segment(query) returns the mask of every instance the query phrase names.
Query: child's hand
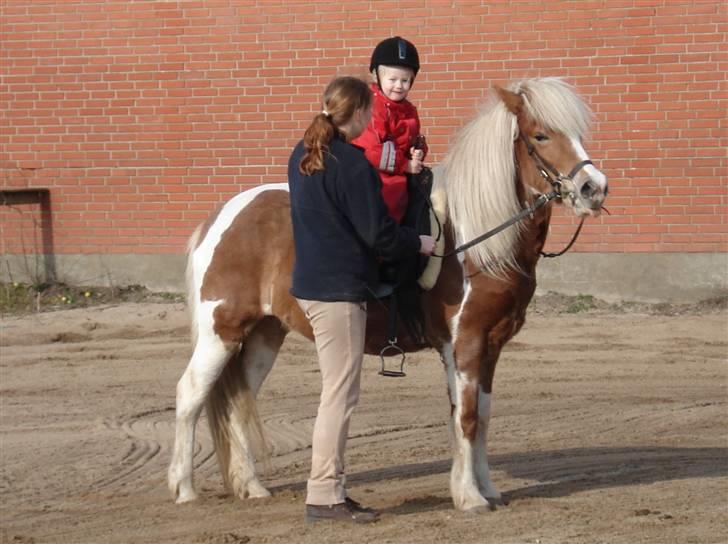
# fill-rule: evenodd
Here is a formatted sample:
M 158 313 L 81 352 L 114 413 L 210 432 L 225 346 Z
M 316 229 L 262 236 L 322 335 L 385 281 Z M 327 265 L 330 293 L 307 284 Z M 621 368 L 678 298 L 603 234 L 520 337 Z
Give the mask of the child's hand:
M 422 160 L 413 159 L 407 162 L 407 166 L 405 170 L 408 173 L 414 174 L 418 174 L 422 171 L 423 165 Z
M 424 154 L 422 150 L 411 146 L 410 150 L 411 160 L 409 161 L 405 170 L 407 173 L 416 174 L 421 173 L 423 166 L 423 160 Z

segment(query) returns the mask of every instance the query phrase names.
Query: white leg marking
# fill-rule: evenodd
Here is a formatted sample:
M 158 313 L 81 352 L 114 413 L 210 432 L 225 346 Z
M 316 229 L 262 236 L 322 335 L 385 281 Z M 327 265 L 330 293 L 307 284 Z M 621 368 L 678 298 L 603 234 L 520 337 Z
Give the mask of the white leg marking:
M 454 386 L 451 390 L 455 401 L 455 408 L 451 423 L 453 439 L 453 463 L 450 484 L 454 505 L 458 510 L 469 510 L 485 508 L 489 508 L 489 503 L 480 493 L 474 469 L 475 459 L 472 443 L 465 437 L 461 425 L 463 388 L 472 387 L 472 383 L 467 381 L 461 374 L 453 371 L 454 379 Z
M 193 354 L 185 371 L 177 384 L 175 444 L 168 473 L 168 485 L 178 504 L 196 499 L 192 478 L 194 446 L 195 426 L 206 398 L 223 369 L 231 353 L 225 346 L 220 338 L 214 333 L 212 315 L 215 308 L 221 301 L 208 301 L 197 306 L 197 340 Z
M 230 423 L 231 434 L 230 449 L 230 480 L 232 483 L 233 490 L 238 497 L 242 499 L 248 498 L 261 498 L 270 496 L 270 492 L 262 485 L 257 476 L 255 470 L 254 458 L 245 431 L 240 424 L 237 419 L 232 419 Z
M 492 483 L 490 475 L 489 465 L 487 457 L 487 436 L 491 411 L 491 394 L 484 393 L 479 387 L 478 412 L 478 428 L 475 446 L 475 470 L 479 489 L 481 493 L 489 502 L 496 503 L 501 502 L 501 495 Z
M 457 336 L 459 331 L 459 327 L 461 316 L 471 292 L 471 286 L 469 280 L 466 278 L 464 281 L 464 294 L 458 312 L 451 318 L 450 327 L 453 347 L 457 339 Z M 454 359 L 453 364 L 454 366 Z

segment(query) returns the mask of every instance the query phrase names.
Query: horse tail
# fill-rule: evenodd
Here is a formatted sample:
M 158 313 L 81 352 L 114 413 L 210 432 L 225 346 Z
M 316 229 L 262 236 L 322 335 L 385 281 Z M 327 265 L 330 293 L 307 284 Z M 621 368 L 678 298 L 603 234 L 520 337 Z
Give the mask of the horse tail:
M 191 335 L 192 345 L 195 346 L 197 342 L 198 327 L 197 326 L 197 311 L 198 293 L 199 289 L 195 282 L 194 271 L 194 252 L 199 242 L 203 227 L 201 223 L 191 235 L 188 241 L 187 248 L 187 261 L 185 277 L 187 300 L 187 305 L 190 318 Z
M 243 347 L 239 353 L 231 358 L 215 384 L 206 402 L 208 421 L 225 487 L 241 497 L 255 495 L 255 490 L 251 488 L 251 480 L 256 480 L 252 470 L 256 458 L 262 461 L 267 471 L 269 467 L 270 454 L 266 443 L 254 393 L 248 382 L 243 361 Z

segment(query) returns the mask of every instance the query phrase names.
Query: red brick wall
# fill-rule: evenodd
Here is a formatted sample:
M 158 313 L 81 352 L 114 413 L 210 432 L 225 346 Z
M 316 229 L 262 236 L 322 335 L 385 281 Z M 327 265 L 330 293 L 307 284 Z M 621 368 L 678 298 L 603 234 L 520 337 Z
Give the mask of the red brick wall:
M 456 130 L 475 115 L 491 84 L 532 76 L 562 76 L 575 85 L 591 104 L 597 120 L 587 149 L 611 180 L 610 216 L 589 222 L 575 250 L 592 252 L 716 252 L 728 250 L 726 171 L 726 71 L 727 4 L 708 0 L 465 1 L 337 2 L 199 0 L 174 2 L 4 0 L 0 5 L 0 186 L 51 188 L 54 250 L 58 253 L 180 253 L 192 228 L 220 203 L 243 188 L 284 179 L 288 152 L 310 120 L 325 84 L 338 72 L 364 73 L 372 47 L 381 39 L 397 32 L 417 43 L 424 66 L 410 97 L 419 109 L 434 163 L 442 159 Z M 33 205 L 0 206 L 0 253 L 36 252 L 41 250 L 40 216 Z M 556 248 L 568 238 L 575 222 L 557 213 L 549 245 Z

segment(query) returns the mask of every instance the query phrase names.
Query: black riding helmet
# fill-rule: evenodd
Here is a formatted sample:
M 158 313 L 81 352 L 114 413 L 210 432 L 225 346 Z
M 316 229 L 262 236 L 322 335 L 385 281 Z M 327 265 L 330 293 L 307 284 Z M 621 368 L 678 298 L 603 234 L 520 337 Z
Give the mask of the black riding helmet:
M 375 48 L 372 54 L 369 68 L 370 72 L 375 71 L 380 65 L 397 66 L 402 66 L 412 69 L 416 77 L 420 67 L 418 51 L 411 42 L 398 36 L 382 40 Z

